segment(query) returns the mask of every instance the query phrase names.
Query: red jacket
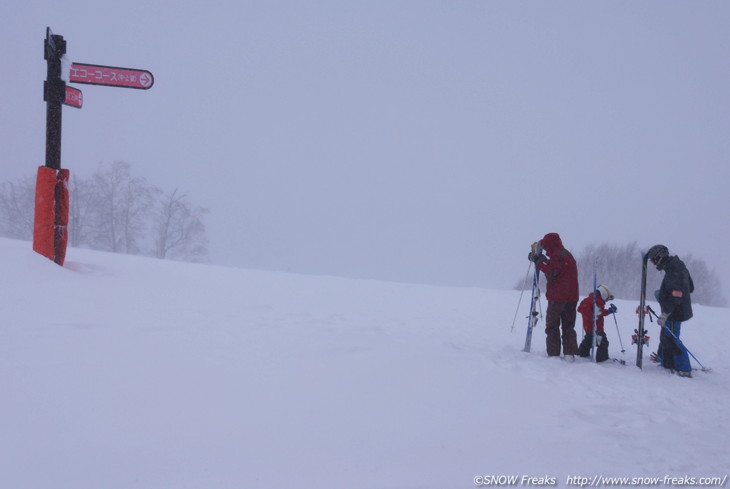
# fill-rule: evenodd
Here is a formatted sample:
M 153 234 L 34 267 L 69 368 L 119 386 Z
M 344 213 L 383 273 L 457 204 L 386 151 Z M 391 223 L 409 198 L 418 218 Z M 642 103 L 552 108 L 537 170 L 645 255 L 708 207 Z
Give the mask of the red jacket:
M 587 297 L 582 300 L 577 310 L 582 315 L 583 321 L 583 328 L 586 333 L 591 333 L 593 330 L 593 315 L 592 313 L 594 297 L 594 293 L 592 291 Z M 603 317 L 608 315 L 609 313 L 605 308 L 605 302 L 599 293 L 596 297 L 595 303 L 596 307 L 600 309 L 600 312 L 596 318 L 596 332 L 604 332 L 604 321 Z
M 578 302 L 579 297 L 578 278 L 576 261 L 570 252 L 564 248 L 561 239 L 557 233 L 548 233 L 540 242 L 544 249 L 549 260 L 548 262 L 542 262 L 538 263 L 537 268 L 545 275 L 547 283 L 546 297 L 548 301 L 561 302 Z

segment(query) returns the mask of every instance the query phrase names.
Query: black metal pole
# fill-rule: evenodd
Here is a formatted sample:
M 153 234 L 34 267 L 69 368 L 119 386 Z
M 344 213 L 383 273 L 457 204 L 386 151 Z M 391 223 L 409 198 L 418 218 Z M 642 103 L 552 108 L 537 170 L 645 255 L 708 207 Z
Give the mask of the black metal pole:
M 61 77 L 61 59 L 66 52 L 66 42 L 62 36 L 53 34 L 48 27 L 44 44 L 44 57 L 47 62 L 47 78 L 44 84 L 44 99 L 47 104 L 46 147 L 46 157 L 45 166 L 58 170 L 61 170 L 61 148 L 62 106 L 65 100 L 65 83 Z

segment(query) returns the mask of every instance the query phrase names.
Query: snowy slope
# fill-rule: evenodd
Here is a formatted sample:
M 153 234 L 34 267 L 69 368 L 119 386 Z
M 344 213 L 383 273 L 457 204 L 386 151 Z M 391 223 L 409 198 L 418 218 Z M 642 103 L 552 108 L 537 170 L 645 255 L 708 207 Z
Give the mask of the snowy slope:
M 299 488 L 427 489 L 473 488 L 475 476 L 525 475 L 554 478 L 556 486 L 566 487 L 569 476 L 665 477 L 725 477 L 730 471 L 727 452 L 730 418 L 729 310 L 696 306 L 695 317 L 682 332 L 688 346 L 711 371 L 687 380 L 670 375 L 646 361 L 644 370 L 616 364 L 569 363 L 545 357 L 542 321 L 535 333 L 530 355 L 522 352 L 527 301 L 523 300 L 514 333 L 510 330 L 520 292 L 452 288 L 294 275 L 179 263 L 71 249 L 64 269 L 31 252 L 29 243 L 0 238 L 0 488 L 24 489 Z M 615 301 L 628 362 L 635 360 L 629 337 L 636 324 L 635 302 Z M 622 357 L 614 324 L 606 323 L 613 356 Z M 659 330 L 652 322 L 648 332 L 657 339 Z

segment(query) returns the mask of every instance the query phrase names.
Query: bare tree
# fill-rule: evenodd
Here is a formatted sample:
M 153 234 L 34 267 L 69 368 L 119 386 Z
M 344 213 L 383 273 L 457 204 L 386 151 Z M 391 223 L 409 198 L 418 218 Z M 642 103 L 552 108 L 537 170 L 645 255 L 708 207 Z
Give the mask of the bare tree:
M 205 228 L 202 218 L 209 210 L 199 207 L 192 208 L 185 194 L 180 194 L 177 189 L 170 194 L 163 196 L 160 200 L 157 214 L 154 223 L 155 256 L 162 259 L 169 258 L 191 261 L 200 261 L 207 256 L 207 239 L 205 233 Z
M 576 257 L 579 273 L 579 287 L 582 294 L 586 294 L 593 289 L 594 269 L 598 282 L 607 286 L 616 297 L 629 298 L 639 297 L 641 266 L 641 251 L 635 241 L 623 246 L 613 245 L 605 243 L 600 245 L 589 245 Z
M 688 268 L 695 284 L 695 290 L 692 294 L 692 300 L 698 303 L 715 306 L 727 306 L 727 301 L 723 295 L 722 286 L 720 279 L 714 271 L 709 269 L 705 262 L 690 255 L 684 257 L 680 257 Z
M 93 242 L 92 229 L 94 212 L 99 203 L 99 199 L 93 190 L 92 180 L 80 177 L 72 173 L 69 184 L 70 198 L 69 235 L 69 244 L 74 247 L 87 246 L 92 246 Z
M 26 240 L 32 240 L 33 236 L 35 197 L 35 178 L 29 176 L 21 178 L 14 182 L 5 182 L 0 185 L 0 234 L 7 237 Z
M 92 177 L 92 191 L 95 195 L 96 204 L 93 209 L 90 225 L 93 229 L 92 247 L 108 251 L 133 254 L 140 253 L 149 211 L 159 190 L 155 187 L 147 184 L 144 178 L 131 176 L 130 166 L 127 162 L 118 161 L 108 165 L 101 164 L 100 169 Z

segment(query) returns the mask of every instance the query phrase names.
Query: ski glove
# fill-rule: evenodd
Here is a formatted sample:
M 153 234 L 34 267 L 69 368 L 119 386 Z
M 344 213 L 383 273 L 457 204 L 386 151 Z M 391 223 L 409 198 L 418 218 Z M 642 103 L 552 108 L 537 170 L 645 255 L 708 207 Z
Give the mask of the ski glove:
M 614 304 L 610 304 L 607 310 L 609 314 L 613 314 L 617 312 L 617 308 Z
M 546 262 L 548 261 L 546 257 L 541 253 L 537 254 L 534 254 L 533 252 L 529 252 L 531 253 L 528 253 L 528 260 L 529 260 L 533 262 L 537 265 L 542 262 Z
M 662 315 L 657 318 L 657 324 L 662 327 L 664 326 L 668 318 L 669 314 L 667 313 L 663 313 Z

